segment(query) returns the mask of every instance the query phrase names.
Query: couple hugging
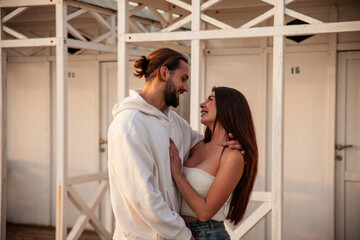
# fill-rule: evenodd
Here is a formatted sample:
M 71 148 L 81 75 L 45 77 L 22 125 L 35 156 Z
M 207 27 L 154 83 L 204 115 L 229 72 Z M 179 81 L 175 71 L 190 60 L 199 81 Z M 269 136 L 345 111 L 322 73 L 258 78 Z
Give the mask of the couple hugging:
M 168 107 L 178 107 L 180 95 L 188 90 L 189 73 L 188 60 L 183 54 L 168 48 L 161 48 L 150 53 L 147 57 L 143 56 L 134 63 L 136 70 L 135 76 L 140 78 L 144 75 L 146 82 L 142 91 L 130 91 L 130 96 L 115 106 L 113 111 L 114 119 L 109 128 L 108 135 L 108 165 L 111 201 L 116 223 L 113 239 L 178 239 L 182 240 L 195 239 L 230 239 L 224 225 L 224 219 L 237 224 L 243 217 L 250 198 L 257 172 L 258 152 L 253 122 L 249 106 L 245 97 L 237 90 L 225 87 L 214 87 L 204 102 L 200 104 L 201 121 L 206 127 L 204 136 L 193 130 L 186 121 Z

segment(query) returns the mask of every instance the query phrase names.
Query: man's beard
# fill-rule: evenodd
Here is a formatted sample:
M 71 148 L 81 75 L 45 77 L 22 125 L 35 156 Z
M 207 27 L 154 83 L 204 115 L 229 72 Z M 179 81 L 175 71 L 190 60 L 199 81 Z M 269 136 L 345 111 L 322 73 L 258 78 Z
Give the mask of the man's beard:
M 164 91 L 164 97 L 165 103 L 167 106 L 171 106 L 176 108 L 179 104 L 179 98 L 177 98 L 177 91 L 175 85 L 174 85 L 172 77 L 166 82 L 166 83 Z

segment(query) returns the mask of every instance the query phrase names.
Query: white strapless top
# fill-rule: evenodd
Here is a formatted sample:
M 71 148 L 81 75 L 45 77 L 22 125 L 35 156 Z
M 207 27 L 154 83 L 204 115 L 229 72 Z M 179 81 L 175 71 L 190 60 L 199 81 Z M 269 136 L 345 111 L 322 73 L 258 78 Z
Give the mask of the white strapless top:
M 185 177 L 193 188 L 201 197 L 205 198 L 215 178 L 214 176 L 199 168 L 193 168 L 183 167 L 183 173 Z M 219 210 L 211 219 L 217 221 L 224 221 L 228 213 L 229 201 L 230 197 L 225 203 Z M 193 210 L 189 206 L 184 199 L 182 199 L 180 215 L 188 216 L 197 217 Z

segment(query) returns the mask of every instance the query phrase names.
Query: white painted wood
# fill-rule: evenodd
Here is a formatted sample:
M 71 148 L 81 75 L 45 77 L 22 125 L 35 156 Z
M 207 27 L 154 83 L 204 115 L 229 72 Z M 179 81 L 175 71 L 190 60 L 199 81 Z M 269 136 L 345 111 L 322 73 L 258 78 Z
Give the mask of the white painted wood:
M 9 21 L 22 13 L 23 13 L 29 9 L 29 7 L 20 7 L 16 9 L 2 18 L 2 20 L 3 24 Z
M 265 202 L 247 218 L 242 223 L 234 232 L 235 235 L 240 239 L 256 225 L 271 209 L 272 208 L 271 203 Z
M 190 15 L 186 16 L 185 16 L 181 19 L 180 19 L 172 24 L 166 28 L 163 29 L 159 32 L 171 32 L 176 30 L 187 24 L 191 21 L 192 17 L 191 13 Z
M 111 37 L 113 36 L 113 32 L 109 31 L 110 32 L 107 32 L 99 36 L 91 41 L 92 42 L 97 43 L 101 42 L 106 39 L 106 38 Z M 111 38 L 111 41 L 113 42 L 116 40 L 113 38 Z M 114 45 L 112 42 L 111 45 Z
M 66 20 L 67 12 L 67 5 L 61 0 L 56 2 L 56 36 L 57 40 L 56 53 L 56 164 L 56 183 L 57 181 L 56 190 L 56 236 L 56 240 L 65 240 L 67 233 L 66 225 L 67 213 L 67 152 L 68 137 L 67 122 L 67 88 L 68 84 L 67 73 L 67 46 L 66 42 L 67 30 Z
M 190 91 L 190 124 L 194 130 L 199 131 L 201 127 L 199 106 L 201 99 L 200 100 L 201 94 L 199 94 L 201 91 L 202 67 L 203 52 L 202 45 L 200 40 L 191 40 L 191 62 Z M 191 24 L 192 31 L 197 31 L 201 29 L 201 25 L 200 16 L 201 13 L 200 8 L 201 0 L 193 0 L 192 3 L 192 26 Z
M 327 52 L 311 52 L 309 53 L 292 53 L 286 54 L 285 72 L 284 125 L 284 215 L 283 223 L 284 239 L 306 238 L 315 239 L 333 239 L 334 219 L 334 206 L 332 198 L 334 198 L 333 175 L 334 155 L 331 154 L 335 145 L 333 141 L 335 133 L 333 127 L 335 120 L 333 113 L 335 108 L 333 104 L 335 99 L 334 82 L 330 77 L 331 57 Z M 296 73 L 297 66 L 299 71 Z
M 29 47 L 48 46 L 55 46 L 57 43 L 57 39 L 55 38 L 32 38 L 34 39 L 30 39 L 18 40 L 19 39 L 13 40 L 2 40 L 0 43 L 0 47 L 3 48 L 8 48 L 25 47 Z
M 67 21 L 69 21 L 87 12 L 89 10 L 82 9 L 80 9 L 72 13 L 67 16 Z
M 310 24 L 317 24 L 324 23 L 321 21 L 316 19 L 305 15 L 290 9 L 286 8 L 285 9 L 285 14 L 294 18 L 297 19 L 304 21 Z
M 202 6 L 200 7 L 201 11 L 204 11 L 221 2 L 222 1 L 224 0 L 210 0 L 206 2 L 200 5 Z
M 72 186 L 84 200 L 91 198 L 93 191 L 98 186 L 97 182 L 91 182 L 83 183 L 98 177 L 106 177 L 101 173 L 100 164 L 100 148 L 99 139 L 100 125 L 99 121 L 100 109 L 100 70 L 99 62 L 95 61 L 83 61 L 76 62 L 72 61 L 68 63 L 68 69 L 67 73 L 68 81 L 68 119 L 67 117 L 68 141 L 67 145 L 68 151 L 68 185 L 72 182 Z M 78 217 L 78 212 L 74 206 L 68 201 L 67 214 L 67 226 L 69 227 L 73 225 Z M 76 183 L 81 183 L 83 184 L 73 185 Z
M 272 194 L 271 192 L 267 192 L 253 191 L 251 196 L 251 200 L 254 201 L 271 202 L 271 198 Z
M 45 62 L 27 63 L 9 63 L 7 68 L 8 72 L 7 91 L 7 114 L 6 119 L 8 123 L 7 136 L 7 157 L 8 161 L 7 206 L 7 221 L 26 224 L 46 225 L 50 225 L 50 220 L 51 210 L 50 206 L 51 192 L 51 147 L 50 143 L 51 135 L 51 126 L 50 111 L 51 107 L 50 88 L 50 62 Z
M 273 17 L 274 13 L 274 8 L 272 8 L 259 16 L 253 19 L 245 24 L 244 24 L 239 28 L 249 28 L 261 23 L 272 17 Z
M 18 39 L 28 39 L 28 37 L 10 28 L 6 26 L 3 26 L 3 31 L 14 37 Z
M 149 6 L 147 6 L 147 7 L 153 15 L 161 24 L 163 28 L 167 27 L 168 23 L 166 20 L 156 9 Z
M 207 97 L 213 86 L 225 86 L 232 87 L 242 92 L 247 99 L 249 103 L 254 121 L 258 143 L 259 155 L 258 175 L 256 180 L 252 197 L 244 219 L 255 210 L 261 203 L 254 201 L 263 201 L 271 199 L 271 192 L 264 192 L 266 175 L 265 170 L 268 161 L 265 155 L 266 149 L 266 123 L 267 119 L 266 110 L 267 106 L 265 102 L 267 101 L 266 97 L 267 93 L 267 67 L 262 56 L 259 51 L 256 53 L 241 55 L 208 55 L 206 58 L 206 74 L 205 93 Z M 262 219 L 243 239 L 263 239 L 265 235 L 265 224 Z M 233 231 L 240 225 L 234 226 L 231 225 L 229 229 Z M 199 110 L 199 105 L 196 109 Z M 201 101 L 206 98 L 203 97 Z
M 129 61 L 128 58 L 129 50 L 126 41 L 126 35 L 129 31 L 128 32 L 129 27 L 128 20 L 129 13 L 128 0 L 118 0 L 118 77 L 117 75 L 118 83 L 117 90 L 118 98 L 118 102 L 121 102 L 128 94 L 129 87 L 128 82 L 128 68 L 124 68 L 123 66 L 127 66 Z
M 0 155 L 1 162 L 0 177 L 0 232 L 0 238 L 5 240 L 6 236 L 6 230 L 7 208 L 7 171 L 8 167 L 7 160 L 7 90 L 7 54 L 6 49 L 0 48 L 0 76 L 1 80 L 0 82 L 1 86 L 0 93 L 0 106 L 1 110 L 0 117 L 0 148 L 1 146 Z M 5 37 L 5 35 L 2 30 L 0 33 L 0 42 L 2 42 Z M 5 10 L 0 8 L 0 20 L 5 14 Z M 0 21 L 0 29 L 3 27 L 3 23 Z
M 220 28 L 221 29 L 233 29 L 233 27 L 220 21 L 208 16 L 209 15 L 201 14 L 200 13 L 201 20 L 205 21 L 215 26 Z
M 281 35 L 304 35 L 320 33 L 349 32 L 353 32 L 360 31 L 360 21 L 351 21 L 347 22 L 327 23 L 312 25 L 302 25 L 301 27 L 292 25 L 286 26 L 260 27 L 245 29 L 209 30 L 195 31 L 190 31 L 185 34 L 182 32 L 174 32 L 148 33 L 126 34 L 126 42 L 130 43 L 133 42 L 163 41 L 186 40 L 220 39 L 242 38 L 257 37 L 263 37 Z
M 85 183 L 94 181 L 98 181 L 106 179 L 108 179 L 108 173 L 106 172 L 101 172 L 99 173 L 91 174 L 78 176 L 70 177 L 68 179 L 68 183 L 69 187 L 71 185 Z
M 102 14 L 109 15 L 115 14 L 115 11 L 110 9 L 100 7 L 93 5 L 78 1 L 74 0 L 66 0 L 66 1 L 69 6 L 73 6 L 78 8 L 90 11 L 95 11 Z
M 131 9 L 129 13 L 129 17 L 135 14 L 145 8 L 147 6 L 144 4 L 139 4 L 139 5 Z
M 101 26 L 110 30 L 111 30 L 111 26 L 100 14 L 95 11 L 89 11 L 89 13 Z
M 83 36 L 81 36 L 83 35 L 79 33 L 71 24 L 67 23 L 68 32 L 69 32 L 75 37 L 78 39 L 83 41 L 85 42 L 89 41 Z
M 116 32 L 117 28 L 116 23 L 116 15 L 111 15 L 110 20 L 111 30 L 110 30 L 111 32 L 110 45 L 116 46 L 116 35 L 117 37 Z
M 360 143 L 359 138 L 360 134 L 359 127 L 359 97 L 360 76 L 359 72 L 360 66 L 360 52 L 339 53 L 338 96 L 337 109 L 337 134 L 336 145 L 353 145 L 353 147 L 340 150 L 336 150 L 336 156 L 340 157 L 343 159 L 336 158 L 336 187 L 336 237 L 343 240 L 355 239 L 359 236 L 360 232 L 358 227 L 360 222 L 359 212 L 360 206 L 359 201 L 360 193 L 359 189 L 360 183 L 360 170 L 359 157 L 360 153 L 359 148 Z
M 98 206 L 101 200 L 105 193 L 108 189 L 109 188 L 108 181 L 102 181 L 97 188 L 99 188 L 95 192 L 92 198 L 89 202 L 90 208 L 77 192 L 71 187 L 69 187 L 69 197 L 74 204 L 80 211 L 84 213 L 89 217 L 90 223 L 94 228 L 97 233 L 103 238 L 107 239 L 111 239 L 111 235 L 105 228 L 102 224 L 100 220 L 95 216 L 93 212 Z M 75 231 L 77 230 L 79 231 L 84 229 L 79 228 L 75 228 L 73 233 L 70 234 L 75 235 L 73 236 L 78 235 Z M 84 219 L 82 216 L 80 217 Z
M 271 236 L 271 240 L 279 240 L 283 239 L 283 222 L 284 215 L 283 211 L 284 207 L 283 205 L 284 167 L 284 35 L 274 35 L 273 56 L 273 64 L 272 109 L 272 152 L 271 156 L 272 162 L 272 175 L 271 179 L 272 185 L 271 189 L 272 193 Z M 281 27 L 284 25 L 284 0 L 276 0 L 274 10 L 274 26 Z
M 91 42 L 86 42 L 78 40 L 71 39 L 67 39 L 67 43 L 69 47 L 84 49 L 88 49 L 100 51 L 105 52 L 114 52 L 114 54 L 117 50 L 116 51 L 116 46 L 106 45 L 101 43 Z
M 56 3 L 56 1 L 42 0 L 15 0 L 17 1 L 11 0 L 1 0 L 0 3 L 0 8 L 9 7 L 24 7 L 29 6 L 29 7 L 34 6 L 38 6 L 55 5 Z
M 173 4 L 190 12 L 192 12 L 193 11 L 192 6 L 180 0 L 165 0 L 165 1 Z

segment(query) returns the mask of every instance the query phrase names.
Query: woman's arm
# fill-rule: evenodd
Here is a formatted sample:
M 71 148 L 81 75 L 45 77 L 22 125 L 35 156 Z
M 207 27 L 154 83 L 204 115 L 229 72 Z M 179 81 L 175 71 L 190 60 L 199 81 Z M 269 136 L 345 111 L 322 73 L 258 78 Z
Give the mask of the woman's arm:
M 244 167 L 244 161 L 241 151 L 225 150 L 221 159 L 219 167 L 214 181 L 205 198 L 202 198 L 191 186 L 182 173 L 182 162 L 179 156 L 178 151 L 174 143 L 171 141 L 170 148 L 170 155 L 172 176 L 181 194 L 190 207 L 195 213 L 199 219 L 199 220 L 204 222 L 212 218 L 224 204 L 234 190 L 242 175 Z

